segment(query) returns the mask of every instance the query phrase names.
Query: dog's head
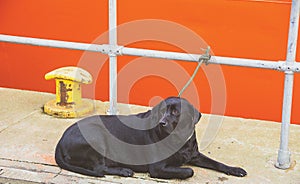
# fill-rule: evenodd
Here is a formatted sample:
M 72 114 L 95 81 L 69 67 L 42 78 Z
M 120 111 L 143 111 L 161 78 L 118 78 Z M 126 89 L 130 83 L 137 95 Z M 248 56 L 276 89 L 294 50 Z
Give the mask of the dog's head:
M 201 113 L 196 109 L 186 100 L 182 98 L 178 97 L 169 97 L 160 103 L 152 109 L 152 115 L 153 121 L 155 121 L 158 125 L 160 130 L 164 132 L 169 134 L 173 132 L 178 124 L 181 124 L 181 127 L 188 128 L 186 129 L 190 131 L 192 130 L 193 131 L 195 127 L 195 124 L 199 121 L 201 117 Z

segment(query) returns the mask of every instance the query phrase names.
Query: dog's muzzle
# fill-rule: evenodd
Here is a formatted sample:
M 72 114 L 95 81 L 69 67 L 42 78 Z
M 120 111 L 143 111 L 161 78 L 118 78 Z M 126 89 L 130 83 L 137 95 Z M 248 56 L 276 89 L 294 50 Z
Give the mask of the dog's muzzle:
M 166 117 L 162 117 L 159 122 L 160 125 L 164 127 L 168 125 L 168 123 L 166 119 L 164 118 Z

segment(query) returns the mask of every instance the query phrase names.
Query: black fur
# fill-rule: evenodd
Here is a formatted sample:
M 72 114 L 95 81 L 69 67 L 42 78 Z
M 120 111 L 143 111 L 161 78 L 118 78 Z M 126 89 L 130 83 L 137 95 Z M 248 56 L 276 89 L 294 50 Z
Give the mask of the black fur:
M 189 102 L 182 98 L 176 97 L 169 97 L 151 110 L 136 115 L 122 116 L 107 115 L 94 116 L 83 119 L 74 124 L 65 131 L 56 148 L 55 158 L 58 165 L 63 169 L 86 175 L 102 177 L 105 175 L 116 175 L 128 177 L 133 176 L 134 172 L 149 172 L 151 177 L 167 179 L 177 178 L 184 179 L 191 177 L 194 173 L 192 169 L 187 167 L 183 169 L 182 165 L 191 165 L 211 169 L 230 175 L 242 177 L 247 175 L 247 172 L 241 168 L 235 167 L 231 167 L 211 159 L 202 154 L 198 150 L 198 145 L 196 140 L 195 125 L 200 119 L 201 115 Z M 121 163 L 102 154 L 113 147 L 108 139 L 104 129 L 108 130 L 108 132 L 119 140 L 135 145 L 148 145 L 157 143 L 167 138 L 173 133 L 179 138 L 173 138 L 175 145 L 182 145 L 173 154 L 166 158 L 152 163 L 139 164 L 133 163 Z M 128 157 L 132 156 L 138 159 L 149 159 L 142 153 L 129 150 L 124 147 L 121 152 L 113 151 L 110 152 L 120 157 Z M 154 150 L 152 155 L 160 156 L 160 150 Z M 139 124 L 138 128 L 131 127 Z M 104 152 L 95 151 L 100 149 Z M 175 129 L 180 126 L 180 130 Z M 100 120 L 103 125 L 100 125 Z

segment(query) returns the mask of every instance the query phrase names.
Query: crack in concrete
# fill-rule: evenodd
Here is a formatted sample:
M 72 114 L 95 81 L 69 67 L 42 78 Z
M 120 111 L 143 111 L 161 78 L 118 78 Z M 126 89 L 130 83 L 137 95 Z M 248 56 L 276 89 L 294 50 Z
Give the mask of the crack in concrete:
M 6 168 L 10 169 L 8 168 L 22 170 L 34 172 L 38 173 L 42 173 L 57 174 L 55 172 L 45 171 L 38 170 L 36 169 L 32 169 L 24 167 L 18 166 L 10 166 L 0 165 L 2 168 Z
M 54 176 L 53 177 L 52 179 L 56 178 L 58 176 L 62 173 L 62 169 L 60 167 L 60 171 Z
M 8 126 L 1 130 L 0 129 L 0 134 L 6 130 L 12 127 L 13 126 L 18 124 L 23 120 L 40 111 L 38 110 L 36 110 L 22 117 L 17 120 L 16 120 L 12 123 L 8 125 Z
M 14 169 L 28 171 L 36 173 L 42 173 L 51 174 L 55 174 L 52 178 L 47 180 L 50 181 L 54 179 L 59 176 L 64 176 L 69 178 L 70 179 L 74 178 L 76 182 L 76 178 L 79 179 L 88 179 L 86 178 L 93 180 L 99 180 L 104 182 L 108 182 L 118 184 L 123 184 L 120 182 L 116 182 L 109 180 L 99 178 L 87 177 L 74 176 L 66 174 L 61 174 L 62 170 L 59 170 L 61 171 L 57 173 L 55 172 L 45 171 L 41 170 L 31 169 L 23 167 L 13 166 L 6 166 L 0 165 L 2 167 L 9 169 Z M 13 178 L 9 178 L 5 177 L 8 179 L 15 179 Z M 24 179 L 24 181 L 28 181 L 26 180 Z M 3 168 L 2 170 L 4 170 Z
M 4 160 L 7 161 L 16 162 L 25 163 L 39 165 L 48 166 L 59 167 L 57 165 L 45 163 L 37 162 L 27 161 L 23 160 L 19 160 L 6 158 L 1 158 L 0 156 L 0 160 Z
M 27 183 L 34 184 L 41 184 L 43 183 L 35 182 L 27 180 L 14 179 L 6 177 L 0 177 L 0 179 L 4 179 L 8 181 L 4 181 L 6 183 L 2 183 L 3 181 L 0 181 L 0 184 L 11 184 L 16 182 L 19 183 L 24 183 L 25 182 L 27 184 Z
M 112 183 L 117 184 L 124 184 L 121 182 L 112 181 L 108 179 L 104 179 L 97 177 L 99 178 L 95 177 L 85 176 L 86 177 L 76 176 L 65 174 L 60 174 L 55 177 L 61 176 L 64 176 L 69 178 L 72 179 L 72 178 L 85 179 L 98 180 L 96 181 L 100 180 L 100 181 Z M 51 178 L 53 179 L 56 177 Z
M 87 178 L 94 180 L 96 179 L 104 182 L 108 182 L 118 184 L 122 184 L 122 182 L 110 181 L 112 180 L 107 179 L 90 177 L 86 176 L 87 177 L 74 176 L 66 174 L 62 174 L 62 169 L 60 168 L 56 165 L 44 163 L 42 163 L 27 161 L 18 160 L 5 158 L 0 158 L 0 160 L 8 161 L 11 162 L 22 163 L 38 165 L 53 167 L 59 168 L 60 169 L 59 172 L 55 172 L 47 171 L 43 170 L 43 167 L 41 170 L 28 168 L 27 167 L 17 166 L 10 166 L 0 165 L 0 167 L 7 168 L 22 170 L 38 173 L 43 173 L 54 174 L 54 176 L 48 181 L 50 181 L 58 177 L 59 176 L 64 176 L 70 178 L 86 179 Z M 139 180 L 152 181 L 159 183 L 170 183 L 167 181 L 158 179 L 142 177 L 140 176 L 133 176 L 132 178 Z M 1 171 L 4 171 L 4 169 L 0 169 L 0 174 L 1 176 Z

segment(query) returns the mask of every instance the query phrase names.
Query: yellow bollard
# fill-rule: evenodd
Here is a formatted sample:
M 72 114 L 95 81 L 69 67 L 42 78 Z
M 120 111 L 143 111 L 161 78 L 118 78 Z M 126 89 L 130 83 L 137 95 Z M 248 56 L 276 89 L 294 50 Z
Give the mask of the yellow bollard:
M 56 83 L 56 99 L 48 102 L 44 105 L 44 112 L 50 115 L 63 118 L 74 118 L 83 116 L 93 111 L 94 109 L 93 104 L 88 101 L 81 98 L 81 84 L 90 84 L 92 81 L 92 76 L 86 71 L 78 67 L 74 67 L 70 66 L 71 67 L 65 67 L 54 70 L 46 74 L 45 77 L 46 80 L 55 79 Z

